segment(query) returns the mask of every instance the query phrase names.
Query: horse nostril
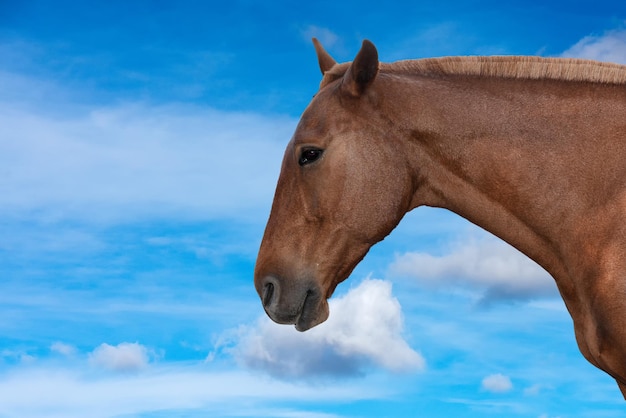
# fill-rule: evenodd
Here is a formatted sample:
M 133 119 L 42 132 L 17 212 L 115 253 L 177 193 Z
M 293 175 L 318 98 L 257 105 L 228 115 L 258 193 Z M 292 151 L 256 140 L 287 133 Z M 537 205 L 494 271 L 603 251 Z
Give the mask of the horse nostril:
M 263 306 L 267 308 L 270 304 L 274 293 L 274 284 L 270 282 L 269 282 L 264 285 L 263 296 Z

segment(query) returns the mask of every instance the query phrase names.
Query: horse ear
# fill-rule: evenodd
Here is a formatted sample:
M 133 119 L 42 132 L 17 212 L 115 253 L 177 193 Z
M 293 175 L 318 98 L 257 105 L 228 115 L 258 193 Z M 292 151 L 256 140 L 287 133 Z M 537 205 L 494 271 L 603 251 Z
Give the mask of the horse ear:
M 323 47 L 316 37 L 312 39 L 317 54 L 319 66 L 322 73 L 324 75 L 326 71 L 330 70 L 336 63 L 336 62 L 330 55 Z
M 342 81 L 342 88 L 351 95 L 357 97 L 361 95 L 374 80 L 377 75 L 379 66 L 378 55 L 376 48 L 372 42 L 364 40 L 361 48 L 356 57 L 346 72 Z

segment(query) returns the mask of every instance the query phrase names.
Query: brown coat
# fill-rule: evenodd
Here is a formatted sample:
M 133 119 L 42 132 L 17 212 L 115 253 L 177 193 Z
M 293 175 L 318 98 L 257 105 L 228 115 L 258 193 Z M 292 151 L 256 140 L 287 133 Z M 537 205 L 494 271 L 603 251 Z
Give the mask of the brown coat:
M 527 57 L 465 57 L 379 63 L 375 46 L 366 40 L 353 63 L 337 64 L 314 40 L 323 77 L 320 90 L 302 116 L 294 136 L 287 147 L 273 205 L 255 268 L 255 284 L 269 317 L 280 323 L 291 323 L 303 331 L 327 319 L 327 300 L 341 281 L 345 280 L 370 247 L 390 233 L 406 212 L 420 205 L 448 208 L 503 239 L 543 266 L 554 278 L 574 322 L 579 349 L 588 360 L 614 377 L 626 397 L 626 67 L 589 61 Z

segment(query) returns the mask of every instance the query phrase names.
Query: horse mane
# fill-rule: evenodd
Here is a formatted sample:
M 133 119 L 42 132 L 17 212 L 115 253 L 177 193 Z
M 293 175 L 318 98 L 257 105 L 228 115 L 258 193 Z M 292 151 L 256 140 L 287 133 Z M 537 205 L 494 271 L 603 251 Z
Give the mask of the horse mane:
M 465 56 L 457 57 L 431 58 L 400 61 L 392 63 L 381 63 L 379 68 L 382 73 L 404 75 L 447 76 L 466 76 L 540 80 L 545 79 L 567 81 L 612 84 L 626 84 L 626 66 L 617 64 L 590 60 L 561 58 L 547 58 L 532 56 Z M 344 63 L 333 66 L 324 76 L 320 88 L 341 77 L 346 71 L 351 63 Z

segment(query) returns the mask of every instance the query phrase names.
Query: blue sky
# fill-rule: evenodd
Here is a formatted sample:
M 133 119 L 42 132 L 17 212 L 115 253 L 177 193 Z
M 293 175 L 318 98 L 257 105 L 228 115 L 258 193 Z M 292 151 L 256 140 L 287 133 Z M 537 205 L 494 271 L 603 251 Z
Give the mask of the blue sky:
M 300 115 L 319 85 L 320 75 L 310 38 L 316 35 L 339 62 L 351 60 L 365 37 L 376 43 L 382 61 L 444 55 L 515 54 L 582 57 L 626 63 L 626 3 L 613 1 L 579 2 L 367 2 L 137 1 L 133 2 L 2 1 L 0 11 L 0 417 L 274 417 L 307 418 L 420 416 L 437 417 L 626 417 L 624 402 L 613 380 L 585 361 L 575 345 L 572 323 L 548 274 L 511 248 L 447 211 L 422 208 L 410 213 L 386 240 L 376 246 L 332 298 L 330 321 L 304 334 L 266 319 L 252 284 L 254 262 L 271 202 L 282 153 Z

